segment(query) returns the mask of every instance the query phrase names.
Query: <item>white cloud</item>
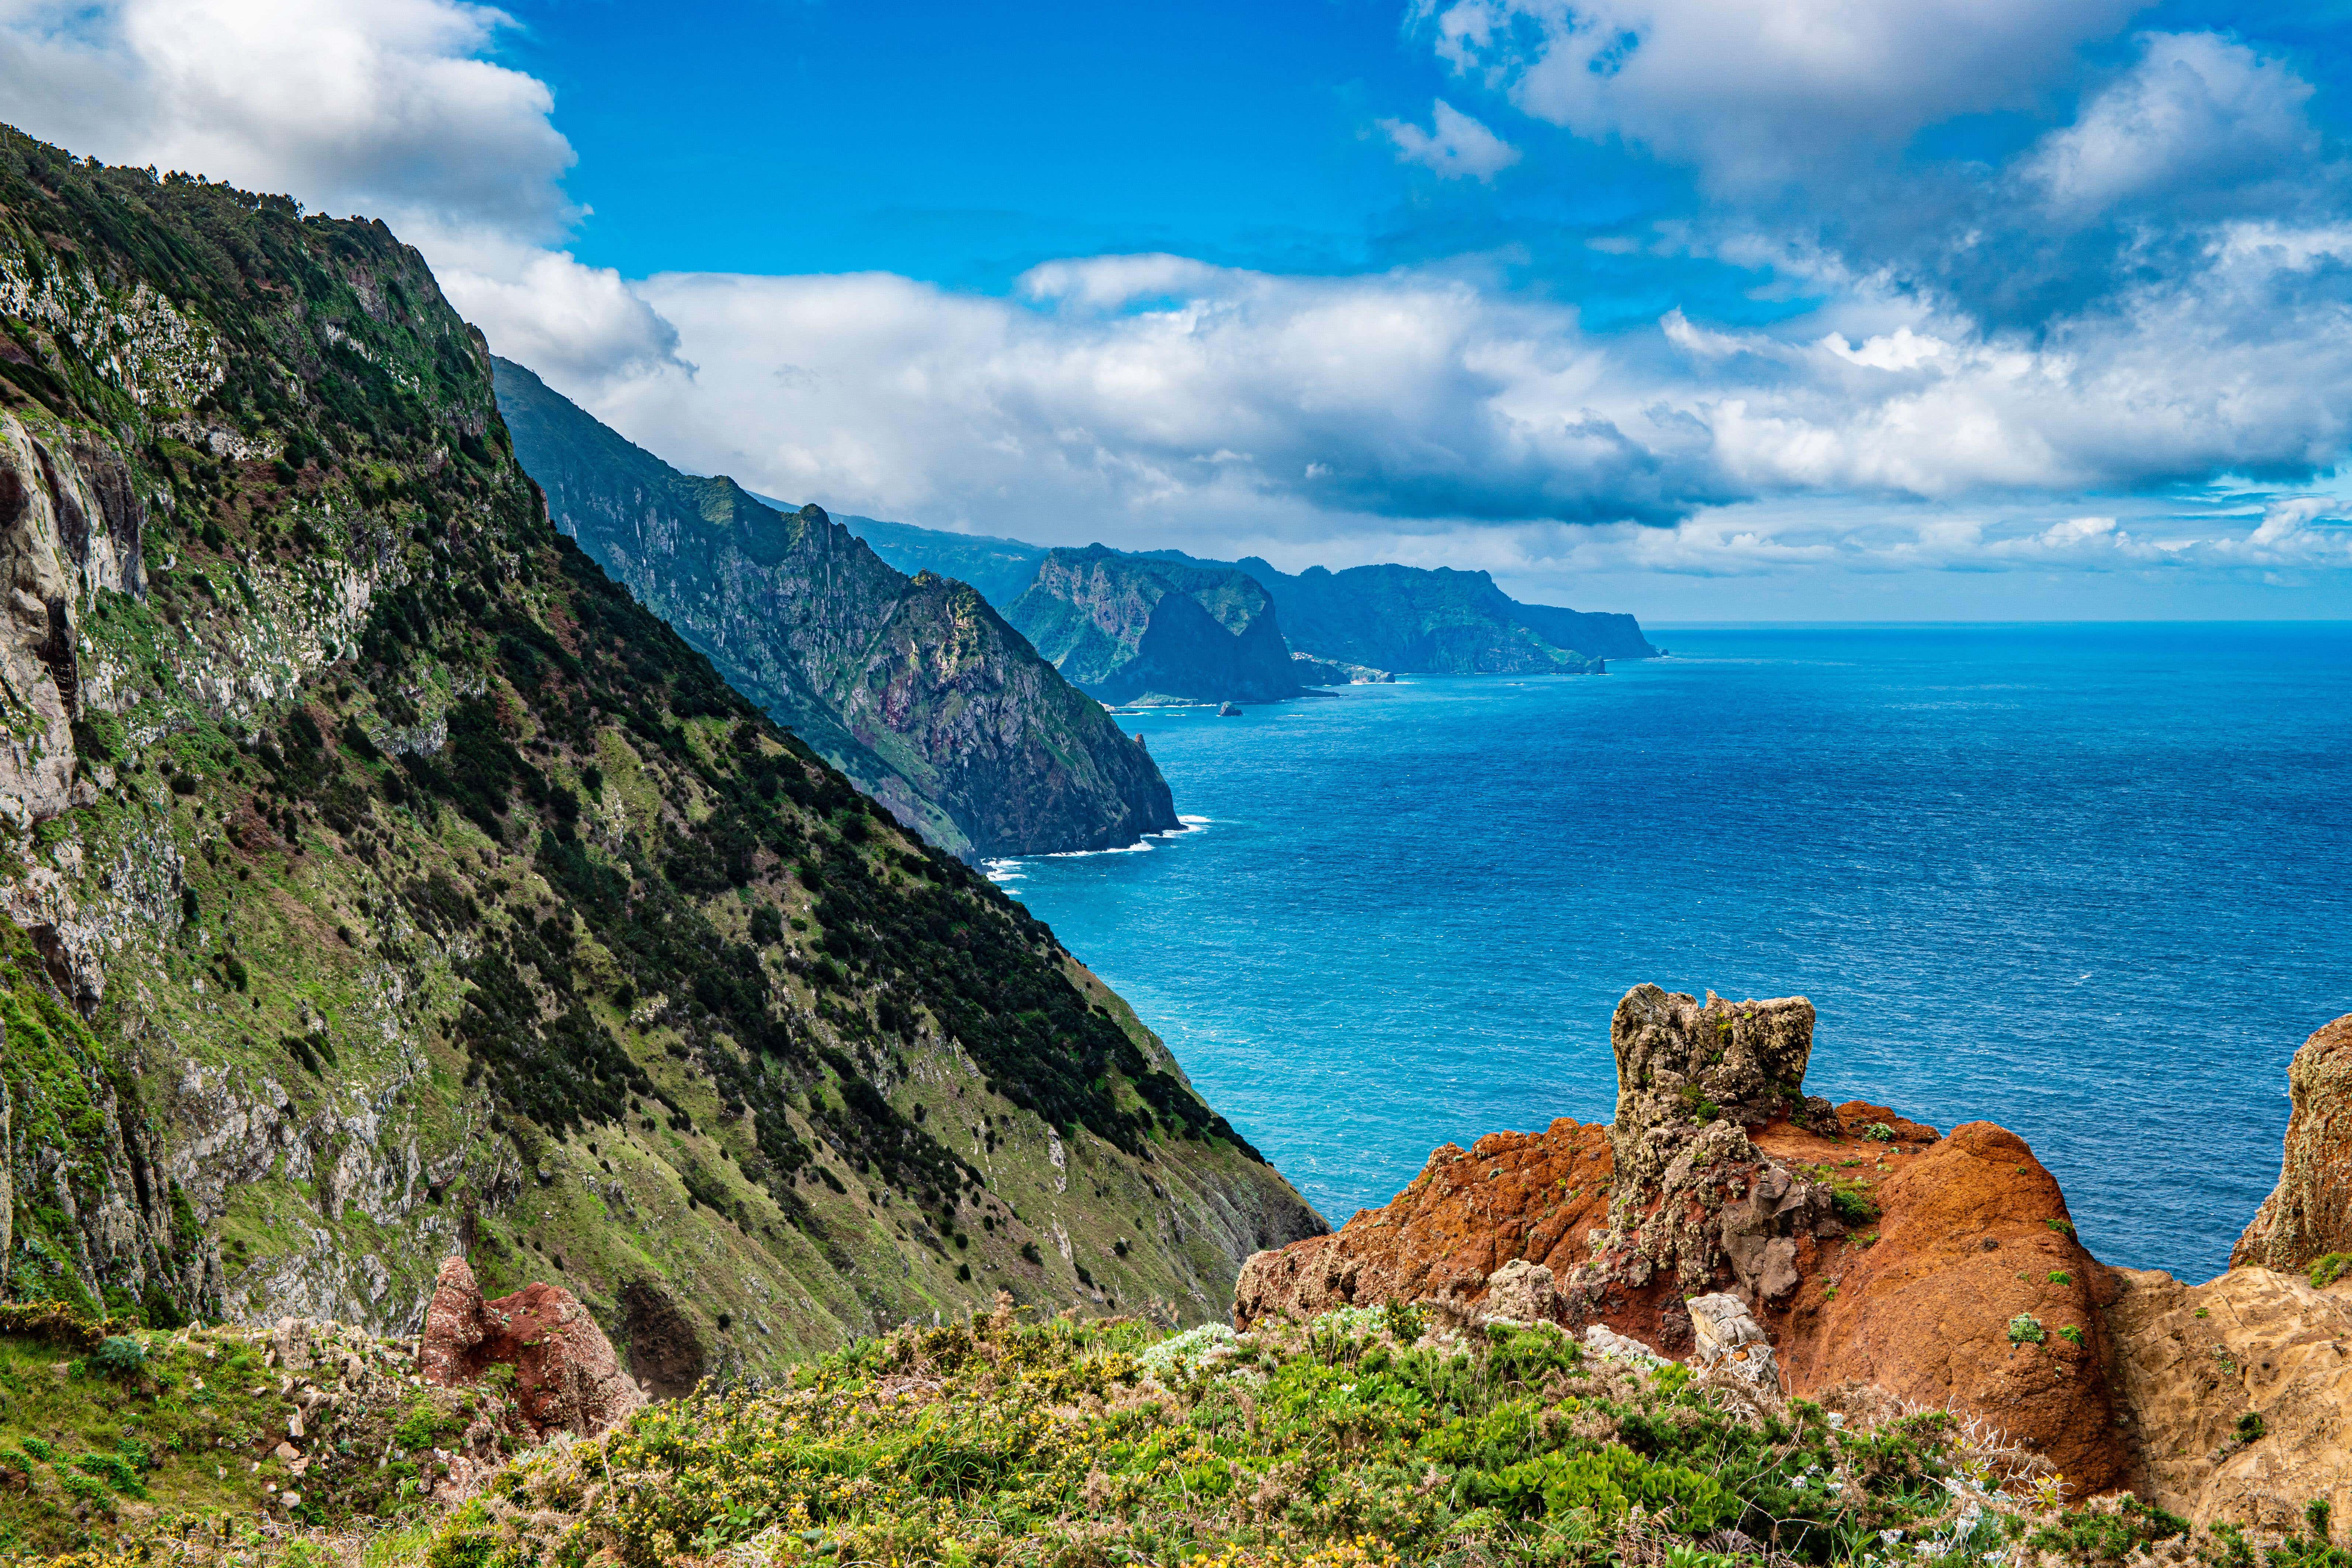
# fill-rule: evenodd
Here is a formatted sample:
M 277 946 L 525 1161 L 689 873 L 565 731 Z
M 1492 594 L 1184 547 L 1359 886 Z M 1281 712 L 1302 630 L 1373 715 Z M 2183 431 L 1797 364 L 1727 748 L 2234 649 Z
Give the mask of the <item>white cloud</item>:
M 2087 214 L 2153 195 L 2176 205 L 2194 192 L 2235 186 L 2238 195 L 2302 172 L 2318 157 L 2320 140 L 2305 111 L 2314 89 L 2280 60 L 2262 56 L 2242 43 L 2203 33 L 2151 35 L 2134 68 L 2087 102 L 2074 123 L 2051 134 L 2026 162 L 2022 173 L 2061 211 Z
M 558 184 L 573 153 L 550 121 L 551 93 L 534 78 L 478 58 L 507 18 L 499 11 L 455 0 L 11 0 L 0 13 L 0 99 L 20 129 L 106 160 L 197 171 L 251 188 L 289 193 L 315 208 L 399 217 L 431 211 L 446 222 L 486 224 L 511 232 L 556 233 L 571 216 Z
M 1460 70 L 1507 89 L 1525 111 L 1591 138 L 1619 137 L 1670 158 L 1696 162 L 1724 184 L 1782 179 L 1857 146 L 1895 147 L 1919 129 L 1961 113 L 2031 103 L 2035 93 L 2066 74 L 2081 44 L 2107 36 L 2140 5 L 2140 0 L 1421 0 L 1419 11 L 1442 57 Z
M 1457 110 L 1441 98 L 1434 102 L 1433 130 L 1427 132 L 1408 121 L 1386 118 L 1377 122 L 1395 144 L 1400 161 L 1426 167 L 1444 178 L 1472 178 L 1489 183 L 1499 171 L 1521 161 L 1521 153 L 1475 119 Z
M 2142 489 L 2234 472 L 2299 476 L 2332 467 L 2352 443 L 2352 310 L 2279 311 L 2277 298 L 2352 248 L 2342 228 L 2224 229 L 2186 271 L 2145 284 L 2121 304 L 2054 319 L 2034 332 L 1997 331 L 1886 279 L 1850 275 L 1830 306 L 1768 331 L 1709 328 L 1672 311 L 1654 331 L 1593 336 L 1570 308 L 1507 296 L 1441 270 L 1350 278 L 1281 277 L 1162 257 L 1076 258 L 1036 269 L 1013 300 L 963 294 L 887 275 L 806 279 L 675 274 L 639 290 L 699 370 L 612 375 L 588 365 L 548 370 L 555 383 L 674 462 L 853 510 L 1012 531 L 1154 542 L 1177 529 L 1255 530 L 1299 538 L 1401 519 L 1425 531 L 1457 522 L 1674 522 L 1746 498 L 1870 496 L 1895 503 Z
M 426 222 L 411 226 L 403 235 L 428 256 L 445 293 L 460 314 L 482 330 L 495 351 L 560 382 L 634 374 L 676 362 L 677 334 L 614 268 L 585 266 L 568 252 L 550 250 L 479 228 L 446 228 Z

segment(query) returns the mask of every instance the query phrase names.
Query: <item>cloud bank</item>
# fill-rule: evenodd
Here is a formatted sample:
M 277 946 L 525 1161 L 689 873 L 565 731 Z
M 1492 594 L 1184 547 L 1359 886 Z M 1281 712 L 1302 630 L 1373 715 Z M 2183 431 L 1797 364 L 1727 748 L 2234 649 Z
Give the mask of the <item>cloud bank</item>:
M 1521 132 L 1622 143 L 1691 176 L 1706 198 L 1686 217 L 1593 237 L 1596 246 L 1673 267 L 1738 267 L 1786 305 L 1769 325 L 1727 325 L 1693 300 L 1631 328 L 1592 331 L 1576 307 L 1484 260 L 1353 276 L 1278 276 L 1171 255 L 1074 258 L 1034 268 L 1002 298 L 886 276 L 621 275 L 575 259 L 562 179 L 573 160 L 545 84 L 488 58 L 508 18 L 458 0 L 0 0 L 0 88 L 26 130 L 111 160 L 200 170 L 328 209 L 383 214 L 431 258 L 451 298 L 499 347 L 671 461 L 840 509 L 1042 537 L 1441 559 L 1715 574 L 1778 571 L 2311 571 L 2351 566 L 2328 488 L 2352 438 L 2352 195 L 2294 65 L 2255 41 L 2199 30 L 2128 36 L 2133 0 L 1454 0 L 1420 5 L 1407 26 L 1487 110 L 1372 120 L 1364 133 L 1458 190 L 1511 189 L 1562 178 Z M 2031 131 L 1999 156 L 1933 157 L 1918 139 L 1957 115 L 2021 115 Z M 2217 485 L 2257 498 L 2183 524 L 2100 500 Z

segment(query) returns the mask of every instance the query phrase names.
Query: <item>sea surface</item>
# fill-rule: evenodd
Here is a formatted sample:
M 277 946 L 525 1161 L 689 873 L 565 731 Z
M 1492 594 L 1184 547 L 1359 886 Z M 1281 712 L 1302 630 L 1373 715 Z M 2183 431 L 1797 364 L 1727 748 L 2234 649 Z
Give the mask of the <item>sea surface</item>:
M 1654 628 L 1673 656 L 1583 678 L 1421 678 L 1216 718 L 1205 710 L 1129 712 L 1197 829 L 1135 851 L 999 862 L 994 872 L 1163 1035 L 1202 1091 L 1336 1224 L 1393 1195 L 1441 1143 L 1612 1113 L 1612 1008 L 1638 982 L 1733 997 L 1806 994 L 1820 1011 L 1809 1089 L 1881 1102 L 1940 1127 L 1987 1118 L 2023 1134 L 2063 1184 L 2083 1240 L 2105 1261 L 2209 1278 L 2277 1176 L 2290 1055 L 2314 1027 L 2352 1009 L 2352 624 Z

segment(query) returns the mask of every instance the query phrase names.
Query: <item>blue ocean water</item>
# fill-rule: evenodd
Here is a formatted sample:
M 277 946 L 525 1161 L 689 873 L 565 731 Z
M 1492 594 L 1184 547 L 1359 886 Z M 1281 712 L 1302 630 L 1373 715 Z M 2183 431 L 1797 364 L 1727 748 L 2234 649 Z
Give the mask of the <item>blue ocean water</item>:
M 1033 858 L 998 868 L 1009 886 L 1168 1040 L 1200 1089 L 1335 1223 L 1401 1189 L 1438 1143 L 1612 1114 L 1611 1009 L 1636 982 L 1735 997 L 1808 994 L 1820 1010 L 1810 1089 L 1882 1102 L 1942 1127 L 1988 1118 L 2021 1132 L 2063 1183 L 2084 1242 L 2106 1261 L 2210 1277 L 2277 1173 L 2288 1058 L 2308 1032 L 2352 1004 L 2352 624 L 1671 629 L 1653 633 L 1675 657 L 1615 666 L 1606 678 L 1418 679 L 1216 718 L 1200 710 L 1132 713 L 1196 830 L 1137 852 Z

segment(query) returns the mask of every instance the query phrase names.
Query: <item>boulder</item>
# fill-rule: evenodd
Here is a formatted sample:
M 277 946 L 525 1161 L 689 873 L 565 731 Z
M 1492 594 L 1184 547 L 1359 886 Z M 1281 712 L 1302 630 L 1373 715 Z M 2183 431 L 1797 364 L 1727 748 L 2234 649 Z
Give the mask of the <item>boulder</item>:
M 442 1264 L 420 1347 L 420 1369 L 427 1382 L 448 1387 L 476 1382 L 491 1364 L 510 1364 L 516 1369 L 516 1402 L 541 1437 L 562 1429 L 583 1436 L 601 1433 L 646 1402 L 636 1384 L 621 1370 L 610 1342 L 575 1297 L 561 1288 L 536 1282 L 511 1295 L 486 1302 L 465 1259 L 454 1257 Z
M 2329 1253 L 2352 1253 L 2352 1014 L 2315 1030 L 2296 1052 L 2287 1071 L 2292 1105 L 2278 1184 L 2242 1234 L 2230 1258 L 2232 1268 L 2252 1265 L 2280 1271 L 2294 1270 Z
M 1693 1298 L 1686 1303 L 1696 1342 L 1692 1360 L 1704 1371 L 1722 1371 L 1776 1394 L 1781 1392 L 1781 1373 L 1765 1329 L 1738 1298 L 1720 1292 Z
M 2117 1295 L 2105 1315 L 2115 1347 L 2116 1379 L 2135 1438 L 2131 1486 L 2137 1494 L 2200 1525 L 2224 1523 L 2280 1532 L 2295 1527 L 2309 1499 L 2326 1499 L 2338 1520 L 2352 1516 L 2352 1300 L 2340 1287 L 2318 1290 L 2303 1279 L 2259 1268 L 2239 1268 L 2205 1285 L 2189 1287 L 2161 1272 L 2117 1269 Z
M 1559 1304 L 1551 1269 L 1517 1258 L 1507 1263 L 1487 1279 L 1482 1315 L 1489 1322 L 1532 1323 L 1555 1320 Z

